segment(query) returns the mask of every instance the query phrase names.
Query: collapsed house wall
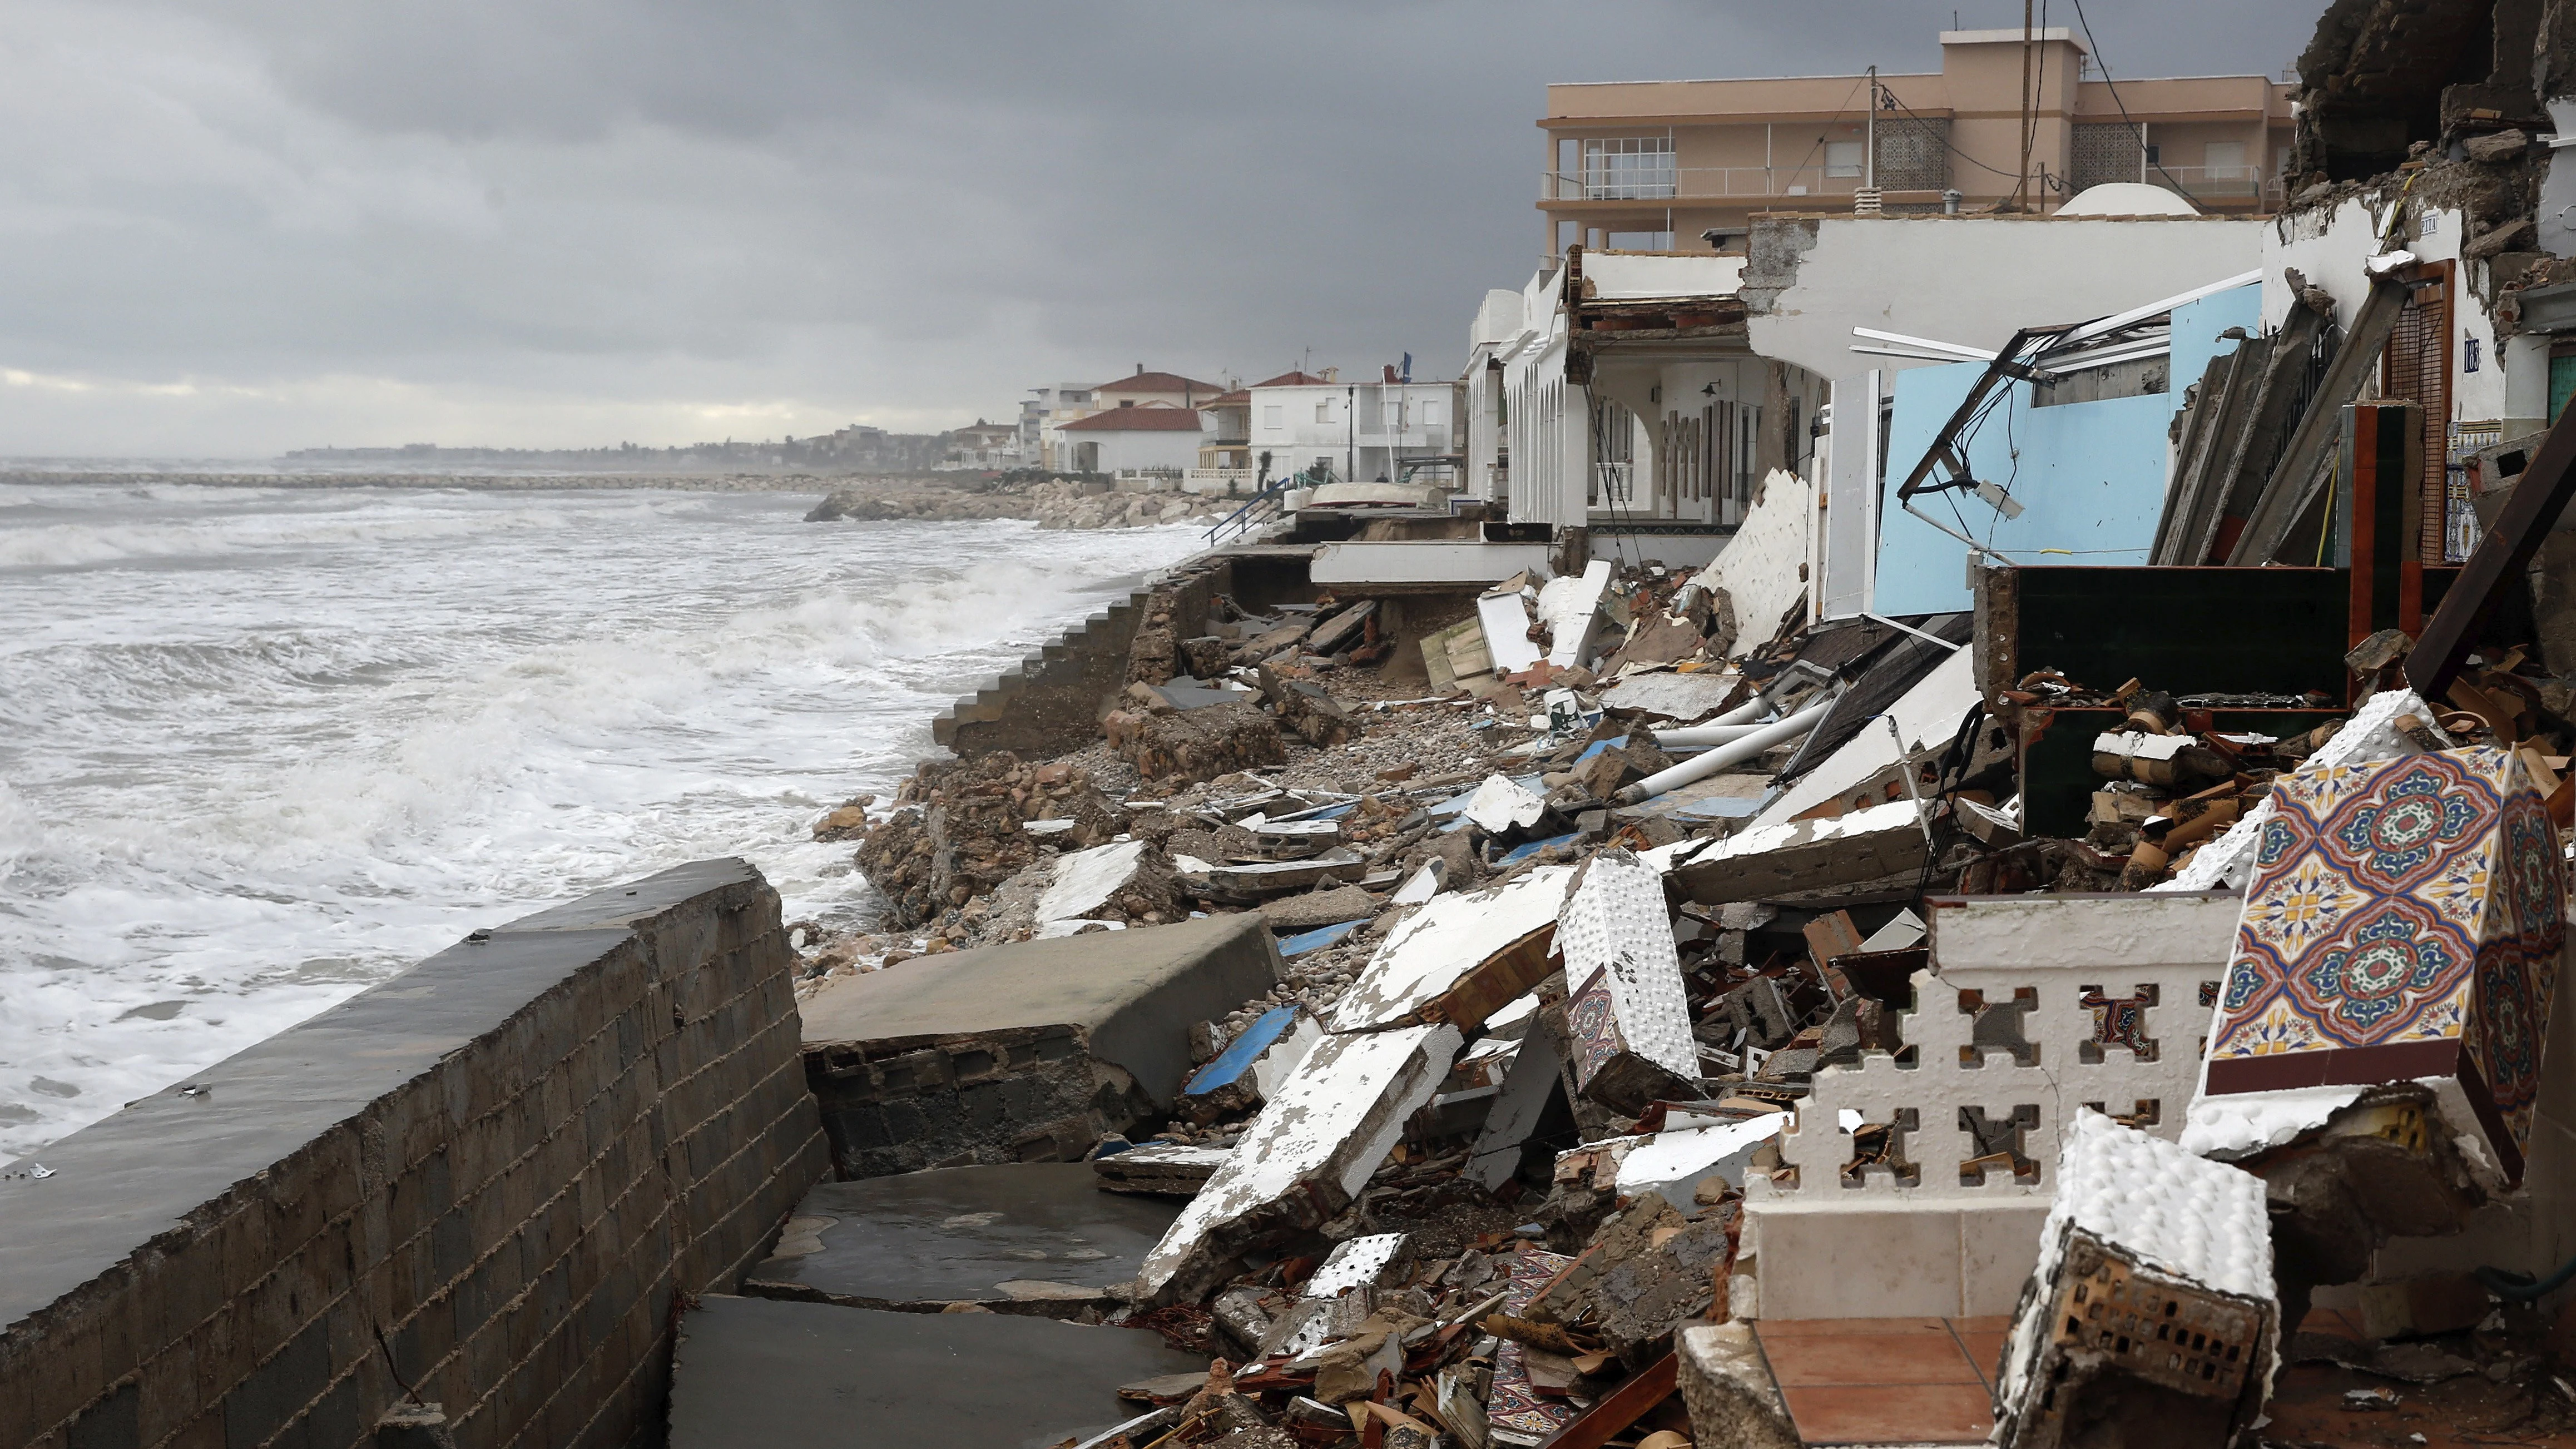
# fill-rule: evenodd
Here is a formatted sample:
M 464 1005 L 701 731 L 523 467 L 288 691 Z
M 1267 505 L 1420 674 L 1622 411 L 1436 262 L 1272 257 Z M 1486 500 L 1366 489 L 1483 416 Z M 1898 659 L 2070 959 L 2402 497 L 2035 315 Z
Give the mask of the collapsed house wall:
M 774 891 L 741 860 L 686 865 L 488 930 L 359 995 L 59 1142 L 0 1177 L 0 1443 L 131 1449 L 155 1443 L 369 1445 L 388 1412 L 429 1402 L 459 1445 L 615 1444 L 658 1439 L 677 1300 L 730 1285 L 825 1166 L 822 1137 L 798 1067 L 790 952 Z

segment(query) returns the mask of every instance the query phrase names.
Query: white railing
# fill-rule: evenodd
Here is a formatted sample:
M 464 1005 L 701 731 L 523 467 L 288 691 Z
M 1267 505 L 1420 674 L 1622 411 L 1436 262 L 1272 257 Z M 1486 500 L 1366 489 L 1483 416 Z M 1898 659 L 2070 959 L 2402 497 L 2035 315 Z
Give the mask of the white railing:
M 1249 468 L 1207 468 L 1193 467 L 1183 475 L 1181 484 L 1183 491 L 1195 494 L 1249 495 L 1257 490 L 1257 471 Z
M 1612 508 L 1628 508 L 1634 505 L 1635 464 L 1631 462 L 1597 462 L 1592 465 L 1593 473 L 1592 485 L 1593 507 Z
M 1589 175 L 1543 170 L 1540 197 L 1542 201 L 1660 201 L 1744 197 L 1851 196 L 1861 188 L 1863 178 L 1856 169 L 1844 175 L 1820 166 L 1795 167 L 1686 167 L 1641 175 Z M 2259 167 L 2249 164 L 2237 166 L 2146 166 L 2138 181 L 2178 188 L 2199 199 L 2226 200 L 2257 197 L 2278 202 L 2284 192 L 2278 178 L 2265 176 Z

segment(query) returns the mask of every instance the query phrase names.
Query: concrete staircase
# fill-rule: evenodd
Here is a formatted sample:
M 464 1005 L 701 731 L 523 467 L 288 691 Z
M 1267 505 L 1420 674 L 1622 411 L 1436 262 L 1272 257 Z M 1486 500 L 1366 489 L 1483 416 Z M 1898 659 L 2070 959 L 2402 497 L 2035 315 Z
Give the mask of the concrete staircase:
M 933 719 L 933 740 L 964 758 L 1005 749 L 1027 756 L 1047 756 L 1080 748 L 1095 736 L 1101 706 L 1123 686 L 1129 650 L 1144 619 L 1150 591 L 1139 589 L 1093 613 L 968 697 L 958 699 Z

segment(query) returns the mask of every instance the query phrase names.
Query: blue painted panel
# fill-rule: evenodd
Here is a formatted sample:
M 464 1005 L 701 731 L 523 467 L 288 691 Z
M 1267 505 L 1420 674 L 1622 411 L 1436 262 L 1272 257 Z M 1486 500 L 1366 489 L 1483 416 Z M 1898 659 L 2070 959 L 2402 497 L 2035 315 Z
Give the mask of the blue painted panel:
M 1580 833 L 1568 833 L 1559 836 L 1528 842 L 1507 852 L 1501 857 L 1500 864 L 1504 866 L 1515 864 L 1549 847 L 1569 843 L 1581 838 Z
M 2144 565 L 2162 503 L 2171 408 L 2163 393 L 2035 408 L 2030 384 L 2015 383 L 1969 440 L 1968 458 L 1974 477 L 2005 484 L 2024 512 L 2011 519 L 1972 493 L 1950 492 L 1918 496 L 1913 506 L 2023 564 Z M 1913 369 L 1898 374 L 1888 456 L 1889 501 L 1882 518 L 1874 611 L 1902 615 L 1967 610 L 1974 605 L 1966 579 L 1967 545 L 1897 507 L 1893 493 L 1982 374 L 1984 364 L 1964 363 Z
M 2234 340 L 2221 340 L 2219 334 L 2232 327 L 2241 327 L 2251 336 L 2261 331 L 2261 287 L 2254 283 L 2175 308 L 2171 318 L 2170 379 L 2167 397 L 2171 410 L 2180 411 L 2185 390 L 2199 381 L 2212 357 L 2235 348 Z
M 1267 1011 L 1248 1027 L 1221 1053 L 1206 1064 L 1183 1088 L 1183 1095 L 1203 1094 L 1240 1078 L 1258 1058 L 1287 1033 L 1295 1021 L 1295 1006 L 1283 1005 Z
M 1366 924 L 1366 918 L 1324 927 L 1283 938 L 1278 945 L 1283 959 L 1334 944 L 1359 926 Z

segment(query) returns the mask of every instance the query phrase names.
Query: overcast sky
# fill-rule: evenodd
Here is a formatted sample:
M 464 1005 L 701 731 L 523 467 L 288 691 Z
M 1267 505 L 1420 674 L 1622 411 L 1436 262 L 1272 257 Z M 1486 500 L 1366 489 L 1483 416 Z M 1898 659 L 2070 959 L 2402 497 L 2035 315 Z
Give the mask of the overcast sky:
M 550 446 L 803 435 L 858 421 L 922 431 L 1011 414 L 1031 384 L 1115 377 L 1141 362 L 1206 378 L 1415 357 L 1417 376 L 1454 371 L 1481 292 L 1523 282 L 1539 254 L 1537 118 L 1546 82 L 1938 69 L 1938 29 L 2020 24 L 2019 4 L 1844 0 L 1272 1 L 1260 5 L 857 3 L 852 0 L 259 0 L 174 4 L 0 2 L 0 455 L 263 457 L 288 447 L 409 442 Z M 2313 0 L 2090 0 L 2092 27 L 2114 77 L 2279 71 L 2313 28 Z

